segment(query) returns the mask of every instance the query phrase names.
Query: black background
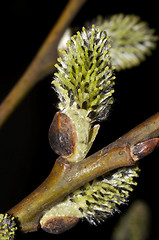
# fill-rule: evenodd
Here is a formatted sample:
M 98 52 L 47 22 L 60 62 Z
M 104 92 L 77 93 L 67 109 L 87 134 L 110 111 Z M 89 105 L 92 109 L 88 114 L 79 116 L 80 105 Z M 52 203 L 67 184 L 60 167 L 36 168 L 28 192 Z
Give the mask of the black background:
M 53 152 L 49 146 L 48 139 L 48 129 L 53 116 L 56 111 L 57 98 L 51 86 L 52 75 L 38 84 L 28 95 L 15 111 L 0 131 L 0 212 L 5 212 L 21 200 L 33 190 L 46 178 L 50 171 L 57 156 Z M 48 1 L 14 0 L 1 3 L 0 10 L 0 57 L 1 61 L 0 76 L 0 100 L 1 102 L 25 70 L 63 9 L 68 1 Z M 116 74 L 115 97 L 115 103 L 107 121 L 101 123 L 101 128 L 93 147 L 92 153 L 98 150 L 119 137 L 158 111 L 158 61 L 159 47 L 147 60 L 139 66 Z M 72 26 L 83 26 L 85 22 L 94 18 L 99 14 L 105 16 L 120 12 L 127 13 L 133 13 L 139 16 L 150 24 L 150 27 L 155 28 L 159 35 L 159 27 L 158 22 L 159 18 L 157 1 L 143 2 L 135 1 L 92 1 L 88 1 L 78 14 L 72 23 Z M 159 212 L 158 199 L 158 171 L 159 149 L 143 160 L 140 165 L 142 169 L 138 185 L 130 199 L 130 203 L 137 198 L 143 199 L 149 204 L 152 215 L 152 222 L 151 239 L 159 237 L 157 220 Z M 102 237 L 109 239 L 114 226 L 120 216 L 118 214 L 98 226 L 91 226 L 86 222 L 79 223 L 76 227 L 61 235 L 57 235 L 53 236 L 42 231 L 20 235 L 15 239 L 61 239 L 65 238 L 75 239 L 75 237 L 84 238 Z M 124 213 L 127 207 L 127 205 L 121 209 Z

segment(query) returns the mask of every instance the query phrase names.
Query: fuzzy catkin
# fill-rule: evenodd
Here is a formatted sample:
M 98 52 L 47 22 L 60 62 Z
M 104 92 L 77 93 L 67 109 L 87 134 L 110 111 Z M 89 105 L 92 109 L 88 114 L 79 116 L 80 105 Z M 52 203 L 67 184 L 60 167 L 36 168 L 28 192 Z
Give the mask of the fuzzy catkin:
M 54 75 L 52 83 L 58 95 L 60 101 L 58 107 L 61 113 L 67 115 L 72 122 L 75 128 L 77 139 L 73 154 L 67 158 L 70 162 L 75 162 L 80 161 L 85 158 L 95 138 L 99 128 L 99 125 L 94 126 L 95 121 L 101 121 L 107 118 L 111 104 L 113 103 L 114 83 L 115 76 L 114 75 L 114 67 L 112 66 L 110 54 L 110 39 L 105 31 L 101 31 L 99 28 L 92 25 L 92 28 L 88 29 L 82 28 L 82 31 L 71 37 L 71 38 L 67 43 L 67 50 L 61 50 L 61 55 L 56 65 L 57 71 Z M 61 139 L 59 139 L 59 146 L 60 144 Z
M 113 87 L 114 83 L 115 76 L 113 74 L 114 67 L 112 67 L 111 59 L 110 54 L 110 40 L 105 31 L 102 31 L 93 25 L 92 28 L 87 30 L 83 26 L 81 33 L 79 32 L 71 38 L 71 40 L 67 42 L 67 50 L 61 50 L 61 57 L 57 59 L 59 63 L 55 65 L 58 71 L 55 75 L 55 77 L 52 83 L 57 91 L 60 101 L 59 105 L 59 109 L 63 112 L 65 112 L 65 109 L 74 105 L 76 109 L 82 109 L 86 110 L 86 116 L 90 118 L 93 121 L 99 120 L 103 120 L 107 117 L 109 105 L 113 103 L 112 95 L 114 91 Z
M 45 221 L 49 216 L 54 217 L 64 216 L 75 217 L 82 219 L 86 219 L 90 224 L 95 224 L 99 223 L 115 213 L 119 211 L 119 206 L 127 202 L 131 191 L 133 191 L 133 186 L 137 186 L 137 182 L 135 180 L 138 176 L 139 170 L 138 166 L 132 166 L 134 167 L 121 168 L 106 174 L 86 184 L 72 193 L 67 196 L 64 200 L 56 205 L 50 210 L 45 214 L 41 220 L 41 223 Z
M 95 22 L 95 25 L 99 26 L 101 30 L 106 30 L 108 35 L 111 36 L 112 41 L 112 45 L 111 52 L 112 62 L 116 69 L 118 71 L 137 66 L 143 61 L 145 60 L 146 56 L 151 55 L 152 50 L 156 48 L 159 36 L 155 35 L 155 30 L 150 28 L 147 22 L 141 20 L 140 17 L 133 14 L 128 14 L 118 13 L 120 14 L 115 14 L 105 19 L 99 16 Z
M 0 214 L 0 239 L 3 240 L 13 240 L 15 235 L 15 232 L 17 229 L 15 221 L 15 218 L 11 216 L 8 214 Z

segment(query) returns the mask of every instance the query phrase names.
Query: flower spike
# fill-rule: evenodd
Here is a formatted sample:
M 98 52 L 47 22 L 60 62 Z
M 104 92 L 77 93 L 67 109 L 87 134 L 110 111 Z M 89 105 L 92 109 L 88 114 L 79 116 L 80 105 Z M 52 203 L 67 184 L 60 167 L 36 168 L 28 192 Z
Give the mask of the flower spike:
M 49 131 L 49 138 L 50 144 L 53 150 L 60 155 L 65 156 L 69 161 L 74 162 L 81 161 L 87 154 L 95 138 L 99 128 L 99 124 L 92 127 L 95 121 L 101 121 L 107 118 L 110 107 L 113 102 L 113 98 L 112 95 L 114 92 L 113 86 L 115 77 L 113 73 L 114 67 L 112 66 L 110 54 L 110 39 L 105 31 L 101 31 L 99 28 L 92 25 L 92 28 L 87 30 L 83 27 L 81 32 L 77 32 L 67 43 L 67 50 L 61 50 L 61 56 L 58 60 L 58 64 L 55 65 L 57 69 L 54 79 L 52 83 L 59 96 L 60 101 L 58 106 L 60 110 L 60 112 L 56 114 Z M 67 128 L 65 123 L 67 118 Z
M 15 235 L 15 232 L 17 229 L 14 217 L 13 217 L 8 214 L 0 214 L 0 240 L 13 240 Z
M 112 55 L 112 62 L 115 66 L 117 71 L 123 70 L 129 68 L 139 65 L 143 61 L 145 60 L 146 56 L 150 55 L 153 49 L 155 49 L 157 44 L 155 43 L 159 40 L 159 36 L 154 35 L 155 30 L 150 28 L 146 22 L 141 21 L 140 17 L 132 14 L 126 15 L 121 13 L 113 15 L 108 19 L 104 19 L 101 17 L 97 18 L 96 25 L 99 26 L 102 30 L 106 30 L 108 35 L 111 36 L 112 42 L 111 57 Z
M 52 83 L 60 98 L 59 109 L 63 112 L 67 111 L 68 108 L 72 106 L 77 109 L 82 109 L 86 110 L 85 114 L 93 121 L 98 120 L 103 120 L 107 115 L 108 110 L 107 109 L 109 105 L 113 103 L 112 95 L 114 91 L 113 88 L 115 76 L 113 74 L 114 67 L 112 67 L 111 59 L 110 54 L 110 39 L 107 35 L 105 31 L 102 31 L 93 25 L 92 28 L 87 30 L 83 26 L 81 33 L 79 32 L 71 38 L 71 40 L 67 42 L 67 50 L 61 50 L 61 57 L 57 59 L 59 63 L 55 65 L 58 71 L 55 75 L 55 77 Z

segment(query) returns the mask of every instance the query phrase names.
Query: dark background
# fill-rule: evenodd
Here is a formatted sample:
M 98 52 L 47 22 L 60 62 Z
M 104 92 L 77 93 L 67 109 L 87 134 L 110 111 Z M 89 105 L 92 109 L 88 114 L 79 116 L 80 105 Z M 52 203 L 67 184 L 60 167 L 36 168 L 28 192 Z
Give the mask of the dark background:
M 48 129 L 56 109 L 57 102 L 57 98 L 51 86 L 52 75 L 38 84 L 28 95 L 8 120 L 0 131 L 0 212 L 5 212 L 25 197 L 41 183 L 46 178 L 50 171 L 57 156 L 53 152 L 49 147 L 48 138 Z M 1 3 L 0 10 L 0 57 L 1 61 L 0 76 L 0 100 L 1 102 L 25 70 L 63 9 L 68 1 L 48 1 L 14 0 Z M 120 136 L 158 111 L 158 61 L 159 47 L 147 60 L 139 66 L 116 74 L 115 97 L 115 103 L 110 114 L 108 121 L 101 123 L 101 129 L 93 146 L 92 153 L 100 149 Z M 90 20 L 100 14 L 104 16 L 122 12 L 125 13 L 133 13 L 139 16 L 150 24 L 150 27 L 155 28 L 159 35 L 159 27 L 158 22 L 159 18 L 157 1 L 151 0 L 150 2 L 128 1 L 91 1 L 89 0 L 78 14 L 72 23 L 72 26 L 83 26 L 86 21 Z M 130 203 L 137 198 L 143 199 L 149 204 L 152 215 L 152 221 L 151 240 L 159 236 L 157 219 L 159 213 L 158 198 L 158 169 L 159 149 L 140 162 L 141 172 L 138 185 L 130 199 Z M 108 239 L 119 216 L 118 214 L 96 227 L 90 225 L 86 222 L 79 223 L 75 228 L 61 235 L 57 235 L 53 236 L 42 231 L 38 232 L 25 234 L 17 237 L 17 239 L 63 239 L 64 237 L 72 239 L 76 237 L 83 238 L 89 235 L 89 237 L 103 237 Z M 127 207 L 127 205 L 121 209 L 124 213 Z

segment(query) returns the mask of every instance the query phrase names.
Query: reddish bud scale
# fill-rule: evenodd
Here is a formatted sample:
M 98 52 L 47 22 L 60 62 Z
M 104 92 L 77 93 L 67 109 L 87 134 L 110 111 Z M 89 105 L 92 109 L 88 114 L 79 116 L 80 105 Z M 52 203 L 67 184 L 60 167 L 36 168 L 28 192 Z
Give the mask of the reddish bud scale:
M 58 112 L 57 112 L 54 117 L 49 130 L 49 142 L 52 149 L 58 154 L 62 156 L 64 156 L 72 154 L 74 151 L 74 150 L 76 143 L 76 133 L 75 128 L 70 118 L 66 115 L 62 113 Z
M 145 141 L 138 143 L 133 147 L 132 152 L 133 155 L 136 160 L 138 160 L 146 156 L 152 152 L 157 146 L 159 143 L 159 138 L 151 138 L 153 139 L 149 139 Z
M 41 226 L 44 231 L 54 234 L 60 234 L 72 228 L 73 227 L 78 223 L 79 219 L 80 218 L 74 217 L 67 217 L 64 216 L 60 217 L 53 217 L 49 219 Z

